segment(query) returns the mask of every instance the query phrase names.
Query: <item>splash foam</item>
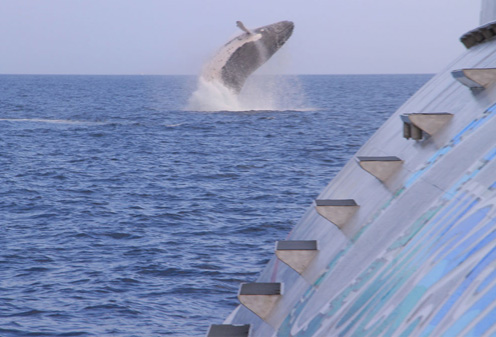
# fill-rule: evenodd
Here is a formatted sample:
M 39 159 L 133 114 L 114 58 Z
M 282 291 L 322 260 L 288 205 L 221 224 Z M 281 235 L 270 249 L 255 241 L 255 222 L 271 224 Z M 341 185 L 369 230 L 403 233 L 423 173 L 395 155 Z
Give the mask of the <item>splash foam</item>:
M 194 111 L 206 111 L 210 112 L 221 111 L 256 111 L 279 110 L 308 110 L 309 108 L 305 106 L 305 101 L 303 91 L 300 82 L 296 76 L 274 76 L 264 75 L 262 76 L 252 76 L 246 83 L 242 92 L 238 95 L 218 81 L 212 80 L 207 80 L 203 77 L 199 77 L 197 89 L 190 98 L 186 109 Z

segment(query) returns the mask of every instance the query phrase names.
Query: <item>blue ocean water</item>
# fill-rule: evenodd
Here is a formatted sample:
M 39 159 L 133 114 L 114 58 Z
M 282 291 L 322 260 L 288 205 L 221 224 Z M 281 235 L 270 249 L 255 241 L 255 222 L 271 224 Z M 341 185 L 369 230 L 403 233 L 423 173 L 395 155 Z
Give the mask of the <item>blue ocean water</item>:
M 275 241 L 284 239 L 320 191 L 378 127 L 410 96 L 429 79 L 431 75 L 399 75 L 301 76 L 274 79 L 279 88 L 297 87 L 298 94 L 277 90 L 275 101 L 284 101 L 284 110 L 202 112 L 188 110 L 188 102 L 196 87 L 196 78 L 188 76 L 29 76 L 1 75 L 0 85 L 0 336 L 204 336 L 210 323 L 219 324 L 237 306 L 236 294 L 240 283 L 254 281 L 273 253 Z M 293 109 L 290 97 L 297 97 Z

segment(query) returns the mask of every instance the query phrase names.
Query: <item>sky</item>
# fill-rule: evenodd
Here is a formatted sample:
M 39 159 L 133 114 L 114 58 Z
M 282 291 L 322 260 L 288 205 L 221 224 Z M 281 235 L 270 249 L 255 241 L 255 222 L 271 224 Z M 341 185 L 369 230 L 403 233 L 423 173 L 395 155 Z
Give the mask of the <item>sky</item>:
M 135 74 L 160 75 L 199 74 L 203 66 L 222 45 L 241 32 L 234 23 L 240 19 L 249 29 L 289 19 L 295 23 L 294 33 L 287 43 L 260 71 L 268 73 L 309 74 L 357 74 L 436 73 L 466 50 L 459 41 L 460 36 L 479 25 L 480 1 L 476 0 L 240 0 L 0 0 L 0 74 Z

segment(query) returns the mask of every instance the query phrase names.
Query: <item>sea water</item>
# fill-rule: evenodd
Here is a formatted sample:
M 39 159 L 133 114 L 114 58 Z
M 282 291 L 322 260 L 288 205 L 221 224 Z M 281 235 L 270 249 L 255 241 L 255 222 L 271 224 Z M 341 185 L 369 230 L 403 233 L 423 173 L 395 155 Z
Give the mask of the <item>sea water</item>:
M 26 76 L 4 75 L 0 77 L 0 336 L 204 336 L 210 324 L 219 324 L 238 304 L 236 294 L 240 283 L 254 281 L 273 253 L 275 241 L 283 239 L 328 182 L 382 123 L 428 79 L 431 75 L 387 75 L 254 77 L 239 98 L 208 95 L 209 88 L 200 88 L 195 77 L 185 76 Z

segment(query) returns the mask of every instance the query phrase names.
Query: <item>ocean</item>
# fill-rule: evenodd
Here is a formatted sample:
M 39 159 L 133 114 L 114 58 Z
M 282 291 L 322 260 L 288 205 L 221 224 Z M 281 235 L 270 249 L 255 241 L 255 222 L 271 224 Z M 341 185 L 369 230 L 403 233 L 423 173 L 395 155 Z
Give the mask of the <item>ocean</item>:
M 193 76 L 94 76 L 0 75 L 0 337 L 41 336 L 205 336 L 209 324 L 220 324 L 238 304 L 236 296 L 240 282 L 253 282 L 273 255 L 275 242 L 283 240 L 328 182 L 387 118 L 429 79 L 432 75 L 353 75 L 255 76 L 237 101 L 214 88 L 207 88 Z

